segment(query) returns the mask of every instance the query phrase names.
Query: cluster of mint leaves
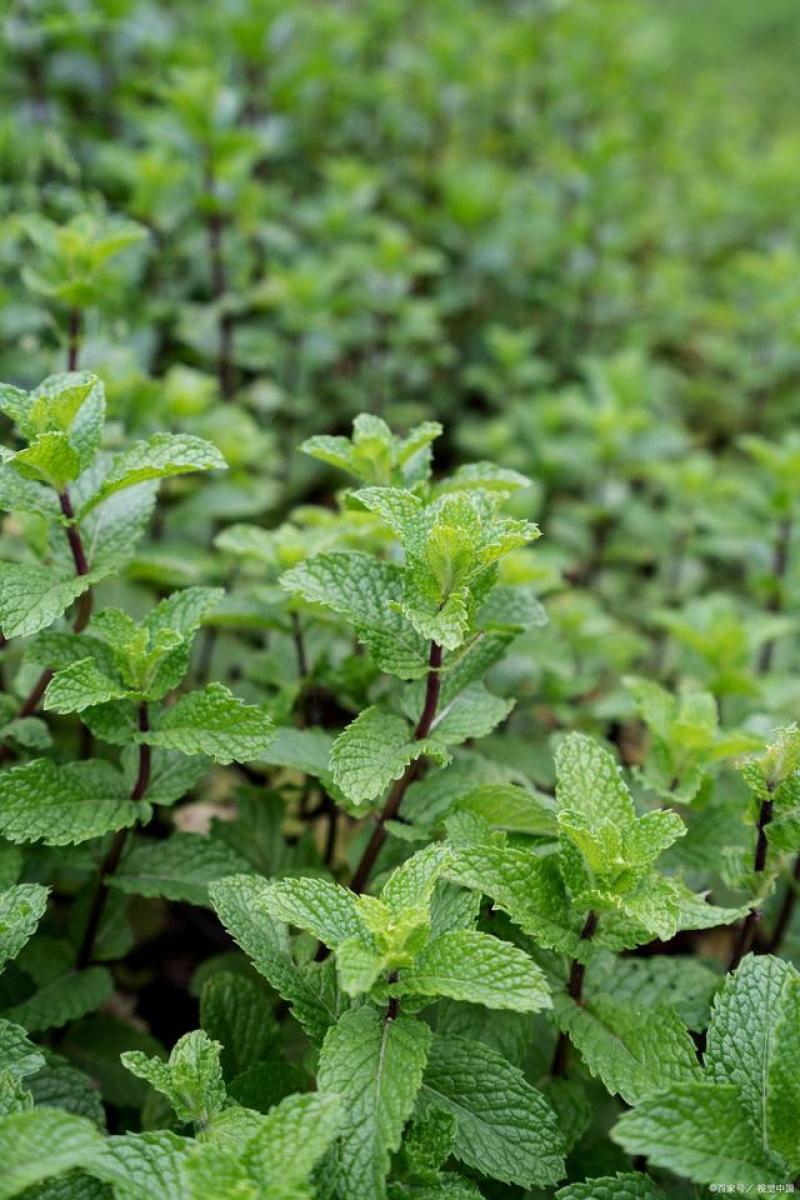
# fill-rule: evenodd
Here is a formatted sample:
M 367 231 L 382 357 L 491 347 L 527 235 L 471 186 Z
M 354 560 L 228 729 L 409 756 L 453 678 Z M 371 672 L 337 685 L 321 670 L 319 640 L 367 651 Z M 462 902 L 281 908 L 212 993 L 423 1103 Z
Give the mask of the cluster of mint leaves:
M 526 559 L 538 527 L 507 511 L 528 481 L 484 461 L 435 478 L 431 449 L 442 428 L 430 421 L 399 438 L 375 415 L 357 418 L 351 439 L 313 436 L 303 449 L 352 477 L 333 512 L 304 512 L 274 531 L 239 523 L 217 535 L 218 548 L 243 572 L 234 588 L 185 586 L 136 614 L 100 601 L 103 585 L 128 569 L 164 478 L 225 468 L 217 448 L 190 435 L 163 435 L 106 450 L 103 386 L 93 374 L 69 371 L 29 393 L 6 386 L 1 401 L 15 432 L 0 469 L 0 495 L 18 527 L 0 625 L 21 660 L 8 707 L 0 788 L 0 996 L 0 1197 L 143 1197 L 158 1189 L 172 1200 L 371 1200 L 454 1200 L 497 1195 L 668 1197 L 674 1177 L 698 1184 L 785 1184 L 797 1174 L 797 971 L 758 942 L 759 912 L 797 843 L 800 732 L 782 730 L 767 747 L 745 730 L 721 730 L 714 700 L 702 691 L 675 696 L 645 678 L 627 681 L 651 736 L 649 757 L 626 779 L 612 749 L 581 731 L 557 739 L 552 794 L 474 750 L 510 717 L 514 701 L 491 687 L 522 637 L 546 637 L 546 619 Z M 108 1014 L 141 925 L 134 906 L 148 900 L 211 907 L 237 948 L 198 971 L 199 1023 L 169 1051 Z M 197 631 L 253 626 L 257 610 L 294 653 L 301 677 L 284 704 L 250 703 L 221 682 L 198 679 Z M 712 801 L 719 764 L 739 753 L 751 844 L 727 850 L 726 877 L 740 902 L 712 904 L 679 848 Z M 234 810 L 202 834 L 175 824 L 199 787 L 231 788 L 229 771 L 243 779 Z M 600 1102 L 610 1112 L 611 1171 L 568 1183 Z M 731 943 L 728 975 L 711 961 L 635 952 L 713 930 Z M 301 821 L 315 797 L 334 837 L 330 854 L 280 837 L 286 815 Z M 336 678 L 355 714 L 336 735 L 318 721 Z M 139 1116 L 108 1136 L 95 1073 L 110 1104 Z M 309 661 L 310 647 L 348 642 L 356 640 L 340 662 Z M 358 825 L 337 856 L 347 820 Z

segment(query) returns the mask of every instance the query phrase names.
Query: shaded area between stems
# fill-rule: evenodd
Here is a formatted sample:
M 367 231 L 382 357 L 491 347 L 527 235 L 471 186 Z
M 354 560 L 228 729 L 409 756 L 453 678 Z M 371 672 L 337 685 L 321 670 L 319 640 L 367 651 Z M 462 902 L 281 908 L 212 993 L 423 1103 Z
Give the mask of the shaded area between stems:
M 798 890 L 800 883 L 800 856 L 796 856 L 794 863 L 791 877 L 783 897 L 776 921 L 771 934 L 766 943 L 765 952 L 775 955 L 779 950 L 792 919 L 797 904 Z
M 734 971 L 752 946 L 757 926 L 760 919 L 760 910 L 753 906 L 739 928 L 728 967 L 728 971 Z M 769 795 L 762 801 L 758 821 L 758 833 L 753 868 L 755 874 L 763 873 L 766 863 L 768 846 L 766 829 L 772 818 L 773 803 L 772 796 L 774 787 L 768 783 Z
M 583 985 L 585 973 L 585 964 L 574 957 L 571 964 L 570 973 L 567 990 L 568 995 L 579 1005 L 583 1005 Z M 569 1053 L 569 1038 L 564 1032 L 560 1032 L 556 1045 L 550 1074 L 554 1077 L 561 1077 L 566 1073 Z M 581 941 L 589 941 L 593 938 L 597 928 L 598 916 L 594 911 L 589 911 L 580 935 Z
M 98 881 L 77 959 L 78 969 L 86 968 L 91 961 L 97 935 L 109 893 L 110 881 L 119 865 L 127 838 L 128 828 L 122 828 L 115 833 L 111 846 L 101 866 Z M 138 801 L 144 798 L 150 781 L 151 747 L 143 742 L 139 747 L 139 758 L 137 776 L 130 794 L 131 800 Z M 149 730 L 149 717 L 147 704 L 143 702 L 139 707 L 138 718 L 139 729 L 143 734 Z
M 377 819 L 372 835 L 354 872 L 350 885 L 354 892 L 361 893 L 365 888 L 376 860 L 386 838 L 386 823 L 397 815 L 408 787 L 420 774 L 422 761 L 420 757 L 407 766 L 402 776 L 394 784 L 384 807 Z M 442 646 L 432 641 L 430 649 L 425 698 L 422 712 L 414 732 L 414 739 L 422 740 L 429 735 L 436 713 L 441 689 Z

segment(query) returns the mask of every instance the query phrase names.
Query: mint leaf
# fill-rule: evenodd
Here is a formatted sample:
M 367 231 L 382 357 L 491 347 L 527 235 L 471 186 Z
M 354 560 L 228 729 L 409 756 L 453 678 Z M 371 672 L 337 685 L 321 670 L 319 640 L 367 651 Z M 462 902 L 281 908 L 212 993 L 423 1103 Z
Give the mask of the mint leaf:
M 544 1096 L 526 1081 L 521 1071 L 484 1043 L 453 1036 L 435 1036 L 431 1046 L 422 1091 L 422 1100 L 455 1115 L 458 1124 L 454 1152 L 457 1158 L 482 1174 L 506 1183 L 516 1183 L 523 1187 L 550 1186 L 562 1179 L 565 1172 L 562 1140 L 555 1115 Z
M 162 434 L 154 434 L 149 440 L 136 443 L 116 457 L 101 486 L 84 504 L 78 514 L 78 519 L 82 521 L 91 511 L 113 494 L 146 481 L 206 470 L 225 470 L 228 466 L 216 447 L 204 439 L 187 434 Z
M 672 1009 L 664 1007 L 646 1009 L 620 1004 L 614 996 L 598 995 L 581 1007 L 567 996 L 555 997 L 555 1014 L 559 1025 L 579 1051 L 589 1072 L 601 1078 L 608 1091 L 619 1095 L 631 1105 L 652 1092 L 663 1090 L 675 1082 L 687 1082 L 700 1076 L 694 1044 L 687 1029 Z
M 43 702 L 45 710 L 63 714 L 82 711 L 91 706 L 122 698 L 128 694 L 125 687 L 96 668 L 92 658 L 85 658 L 72 663 L 55 674 L 48 685 Z
M 0 564 L 0 628 L 6 638 L 30 636 L 51 625 L 69 606 L 105 573 L 99 570 L 82 575 L 67 574 L 46 566 L 5 562 Z
M 445 748 L 433 739 L 416 740 L 405 720 L 385 712 L 375 705 L 364 710 L 344 731 L 334 743 L 331 752 L 330 769 L 335 783 L 351 803 L 358 805 L 375 799 L 395 780 L 400 778 L 407 766 L 417 758 L 426 754 L 433 756 L 441 764 L 446 763 L 449 757 Z
M 243 975 L 224 972 L 214 975 L 206 982 L 201 995 L 200 1019 L 203 1030 L 222 1046 L 221 1061 L 226 1078 L 231 1079 L 260 1061 L 277 1036 L 278 1028 L 273 1016 L 271 1004 L 264 987 Z
M 23 1028 L 3 1018 L 0 1018 L 0 1074 L 5 1075 L 16 1081 L 36 1073 L 45 1065 L 45 1059 L 40 1049 L 28 1040 L 26 1032 Z
M 167 1098 L 181 1121 L 191 1121 L 201 1128 L 205 1127 L 216 1113 L 220 1112 L 225 1103 L 226 1095 L 220 1062 L 220 1045 L 212 1040 L 201 1030 L 196 1030 L 183 1036 L 175 1045 L 166 1063 L 160 1059 L 149 1057 L 139 1051 L 129 1051 L 122 1054 L 123 1065 L 137 1077 L 145 1080 Z
M 90 1013 L 110 999 L 114 990 L 110 973 L 103 967 L 90 967 L 85 970 L 73 972 L 52 980 L 38 990 L 29 998 L 5 1010 L 4 1016 L 32 1033 L 54 1028 L 60 1028 Z
M 128 894 L 148 896 L 157 896 L 176 901 L 183 901 L 201 906 L 209 905 L 208 890 L 210 883 L 249 869 L 244 859 L 223 842 L 210 837 L 178 831 L 163 841 L 139 841 L 129 852 L 111 881 L 113 887 Z
M 47 903 L 48 889 L 37 884 L 20 884 L 0 892 L 0 971 L 8 960 L 14 958 L 33 935 L 46 908 Z
M 23 844 L 40 841 L 53 847 L 77 844 L 116 830 L 132 826 L 143 813 L 141 805 L 129 798 L 129 791 L 122 776 L 108 763 L 96 759 L 58 766 L 49 759 L 41 758 L 7 770 L 0 775 L 0 833 L 10 841 Z
M 751 1185 L 786 1182 L 785 1168 L 760 1147 L 749 1131 L 747 1115 L 734 1085 L 696 1081 L 676 1085 L 668 1092 L 647 1097 L 618 1121 L 612 1132 L 614 1139 L 629 1153 L 646 1155 L 651 1162 L 700 1183 Z
M 161 715 L 151 731 L 140 736 L 140 740 L 187 754 L 203 754 L 223 764 L 255 759 L 265 752 L 272 739 L 274 723 L 259 707 L 247 704 L 221 683 L 211 683 L 204 688 L 185 695 Z
M 401 972 L 398 985 L 391 990 L 399 995 L 408 992 L 431 996 L 442 995 L 458 1000 L 482 1004 L 488 1007 L 534 1012 L 551 1006 L 551 1000 L 544 973 L 523 951 L 508 943 L 486 934 L 471 930 L 456 930 L 441 934 L 417 954 L 411 967 Z
M 287 878 L 273 883 L 263 893 L 265 907 L 275 917 L 307 931 L 330 947 L 334 947 L 347 938 L 365 933 L 364 927 L 359 917 L 356 899 L 353 893 L 339 885 L 321 879 L 307 878 Z
M 336 1174 L 346 1194 L 361 1197 L 365 1200 L 382 1200 L 386 1195 L 386 1180 L 391 1154 L 398 1150 L 404 1125 L 410 1116 L 420 1087 L 431 1035 L 426 1025 L 404 1014 L 393 1020 L 387 1020 L 373 1008 L 367 1006 L 344 1014 L 326 1036 L 320 1053 L 318 1084 L 321 1091 L 340 1094 L 345 1116 L 336 1150 Z
M 665 1200 L 665 1194 L 643 1173 L 624 1174 L 618 1173 L 616 1175 L 595 1178 L 579 1183 L 570 1184 L 556 1193 L 556 1200 Z
M 9 1200 L 38 1182 L 89 1162 L 102 1144 L 102 1139 L 95 1126 L 87 1119 L 51 1108 L 43 1107 L 15 1113 L 0 1119 L 0 1162 L 4 1163 L 0 1182 L 0 1200 Z
M 293 1014 L 312 1039 L 318 1043 L 339 1014 L 331 996 L 321 982 L 322 968 L 312 968 L 310 973 L 303 972 L 292 959 L 287 929 L 270 914 L 267 898 L 271 887 L 266 880 L 252 876 L 239 875 L 220 880 L 209 887 L 211 902 L 223 924 L 257 969 L 284 999 L 291 1004 Z

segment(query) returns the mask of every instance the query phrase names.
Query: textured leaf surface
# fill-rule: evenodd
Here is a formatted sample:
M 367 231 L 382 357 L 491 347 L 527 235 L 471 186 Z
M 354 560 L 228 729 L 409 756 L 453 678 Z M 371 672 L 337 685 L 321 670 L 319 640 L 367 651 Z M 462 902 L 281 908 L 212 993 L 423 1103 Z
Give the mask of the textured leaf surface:
M 226 470 L 227 464 L 213 443 L 192 435 L 159 433 L 144 441 L 138 442 L 117 456 L 101 487 L 83 507 L 79 515 L 81 519 L 99 504 L 114 493 L 151 479 L 156 479 L 203 470 Z
M 374 1008 L 366 1006 L 345 1014 L 326 1036 L 320 1056 L 318 1086 L 322 1092 L 338 1093 L 342 1097 L 345 1116 L 337 1151 L 337 1165 L 346 1195 L 371 1200 L 382 1200 L 386 1195 L 385 1181 L 391 1154 L 399 1148 L 403 1128 L 411 1113 L 421 1082 L 431 1036 L 428 1027 L 413 1018 L 402 1015 L 395 1020 L 387 1020 Z
M 178 831 L 160 842 L 139 841 L 127 855 L 112 880 L 113 886 L 129 894 L 154 896 L 201 905 L 208 905 L 208 885 L 218 880 L 247 871 L 250 865 L 224 842 L 207 836 Z
M 19 1026 L 0 1017 L 0 1073 L 8 1073 L 13 1079 L 21 1079 L 34 1073 L 44 1066 L 45 1060 L 39 1048 L 29 1041 L 25 1030 Z
M 48 889 L 38 884 L 20 884 L 0 893 L 0 971 L 7 961 L 15 957 L 33 934 L 46 908 Z
M 325 990 L 314 986 L 313 979 L 302 972 L 292 959 L 287 928 L 270 914 L 266 898 L 270 885 L 266 880 L 252 876 L 238 875 L 212 884 L 209 889 L 211 901 L 223 924 L 257 969 L 292 1007 L 293 1014 L 314 1041 L 320 1041 L 328 1027 L 335 1021 L 338 1014 Z
M 418 678 L 427 672 L 428 643 L 393 605 L 401 605 L 404 593 L 402 568 L 360 552 L 320 554 L 285 573 L 281 579 L 281 586 L 293 593 L 349 618 L 354 625 L 360 641 L 365 642 L 378 667 L 403 678 Z
M 232 1078 L 258 1063 L 265 1055 L 277 1035 L 277 1026 L 273 1016 L 270 1001 L 263 988 L 246 976 L 225 972 L 211 976 L 203 988 L 200 1013 L 202 1028 L 223 1047 L 221 1059 L 226 1078 Z
M 555 1115 L 544 1096 L 527 1082 L 521 1071 L 484 1043 L 453 1036 L 436 1036 L 431 1046 L 422 1092 L 426 1101 L 454 1114 L 459 1122 L 454 1154 L 462 1161 L 483 1174 L 502 1181 L 527 1187 L 553 1185 L 565 1174 L 562 1140 Z
M 554 1200 L 664 1200 L 664 1193 L 643 1173 L 627 1174 L 619 1173 L 613 1176 L 606 1176 L 568 1185 L 557 1192 Z
M 785 1169 L 759 1146 L 750 1129 L 746 1111 L 741 1105 L 734 1085 L 701 1081 L 676 1085 L 668 1092 L 647 1097 L 634 1109 L 624 1114 L 612 1131 L 612 1137 L 631 1154 L 644 1155 L 655 1165 L 667 1168 L 698 1183 L 751 1185 L 785 1182 Z
M 115 1200 L 155 1200 L 162 1197 L 179 1200 L 185 1195 L 182 1167 L 192 1147 L 192 1142 L 165 1130 L 108 1137 L 92 1160 L 92 1172 L 99 1178 L 113 1185 Z
M 582 734 L 569 734 L 561 743 L 556 753 L 557 799 L 559 808 L 575 810 L 594 822 L 603 818 L 626 825 L 633 821 L 635 814 L 631 798 L 613 754 L 596 741 Z
M 563 995 L 555 1000 L 556 1015 L 560 1026 L 578 1049 L 589 1071 L 600 1078 L 611 1093 L 620 1095 L 627 1103 L 636 1103 L 642 1096 L 668 1087 L 674 1082 L 684 1082 L 699 1077 L 700 1071 L 693 1042 L 684 1024 L 670 1008 L 628 1008 L 612 996 L 597 996 L 583 1008 Z
M 153 731 L 141 736 L 143 741 L 187 754 L 202 754 L 224 764 L 255 759 L 264 753 L 272 739 L 275 725 L 261 708 L 247 704 L 222 684 L 213 683 L 200 690 L 187 694 L 164 712 Z
M 84 1118 L 50 1108 L 44 1107 L 12 1114 L 0 1121 L 0 1162 L 4 1166 L 0 1176 L 0 1200 L 8 1200 L 39 1181 L 80 1165 L 95 1152 L 101 1144 L 101 1138 L 95 1126 Z
M 274 882 L 264 894 L 265 904 L 274 917 L 309 932 L 330 947 L 335 947 L 345 939 L 364 933 L 364 927 L 358 915 L 357 903 L 354 894 L 344 887 L 325 880 L 313 878 L 288 878 Z
M 86 575 L 62 574 L 50 567 L 6 562 L 0 564 L 0 627 L 6 638 L 31 636 L 50 625 L 65 612 L 71 603 L 91 586 L 101 575 L 96 571 Z
M 352 803 L 361 804 L 376 798 L 395 780 L 400 778 L 408 764 L 424 754 L 432 755 L 441 763 L 446 762 L 448 757 L 444 747 L 430 739 L 415 740 L 406 721 L 374 706 L 366 709 L 346 728 L 333 744 L 330 764 L 334 782 Z
M 402 989 L 424 995 L 440 995 L 502 1009 L 534 1012 L 551 1006 L 551 999 L 544 973 L 522 950 L 497 938 L 472 930 L 457 930 L 443 934 L 429 943 L 416 957 L 412 967 L 402 972 L 400 978 Z
M 62 714 L 82 711 L 89 706 L 125 697 L 127 693 L 125 686 L 106 675 L 97 668 L 90 657 L 77 661 L 57 672 L 49 684 L 44 696 L 43 707 L 47 710 Z
M 202 1030 L 194 1030 L 179 1039 L 166 1062 L 156 1057 L 150 1057 L 139 1051 L 127 1051 L 122 1056 L 123 1065 L 136 1076 L 146 1081 L 169 1100 L 181 1122 L 192 1121 L 205 1127 L 214 1115 L 222 1110 L 226 1096 L 220 1061 L 220 1045 L 214 1041 Z
M 132 826 L 141 816 L 141 806 L 130 799 L 124 779 L 109 763 L 91 760 L 59 766 L 48 759 L 41 758 L 6 771 L 0 776 L 0 833 L 10 841 L 23 844 L 42 840 L 46 845 L 60 846 L 80 843 L 112 831 Z

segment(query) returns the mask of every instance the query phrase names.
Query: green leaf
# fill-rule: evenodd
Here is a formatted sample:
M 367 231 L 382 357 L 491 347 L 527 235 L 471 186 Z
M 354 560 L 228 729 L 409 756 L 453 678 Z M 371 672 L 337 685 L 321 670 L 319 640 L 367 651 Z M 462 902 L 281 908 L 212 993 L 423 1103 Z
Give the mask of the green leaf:
M 555 1200 L 665 1200 L 665 1194 L 643 1173 L 618 1174 L 595 1178 L 579 1183 L 570 1184 L 555 1194 Z
M 193 435 L 157 433 L 147 440 L 136 443 L 116 457 L 101 486 L 82 507 L 78 515 L 80 521 L 112 494 L 148 480 L 164 478 L 198 471 L 227 469 L 227 465 L 219 451 L 212 443 Z
M 620 1095 L 627 1103 L 634 1104 L 650 1093 L 665 1089 L 673 1083 L 690 1081 L 700 1075 L 694 1044 L 685 1026 L 672 1009 L 660 1006 L 647 1009 L 623 1005 L 613 996 L 598 995 L 582 1007 L 566 996 L 555 997 L 555 1010 L 558 1023 L 580 1052 L 587 1069 L 602 1080 L 609 1092 Z
M 594 740 L 582 734 L 575 733 L 567 736 L 559 745 L 556 755 L 557 798 L 558 808 L 573 810 L 595 824 L 604 818 L 625 827 L 635 819 L 635 813 L 630 794 L 622 778 L 620 769 L 611 753 Z
M 287 929 L 270 914 L 266 898 L 271 886 L 266 880 L 252 876 L 238 875 L 220 880 L 209 887 L 211 901 L 223 924 L 256 968 L 291 1006 L 293 1014 L 312 1039 L 318 1043 L 339 1014 L 323 989 L 313 985 L 320 972 L 310 976 L 302 972 L 291 956 Z
M 375 705 L 364 710 L 355 720 L 351 722 L 333 744 L 330 764 L 333 780 L 352 804 L 365 803 L 381 795 L 391 782 L 400 778 L 409 764 L 422 755 L 431 755 L 441 764 L 447 763 L 449 757 L 444 747 L 432 739 L 415 740 L 407 723 L 401 718 L 385 712 Z
M 556 863 L 523 850 L 489 843 L 458 847 L 446 874 L 452 881 L 485 894 L 541 946 L 573 955 L 579 943 L 579 927 L 570 906 Z
M 667 1092 L 646 1097 L 636 1108 L 624 1114 L 611 1131 L 613 1139 L 632 1155 L 644 1155 L 653 1163 L 699 1183 L 753 1185 L 786 1182 L 785 1168 L 758 1145 L 735 1085 L 696 1081 L 675 1085 Z
M 90 1161 L 103 1142 L 95 1126 L 87 1119 L 54 1109 L 44 1107 L 11 1114 L 0 1121 L 0 1161 L 4 1165 L 0 1178 L 0 1200 L 8 1200 L 40 1181 Z
M 18 452 L 11 461 L 14 468 L 24 478 L 47 484 L 58 492 L 63 492 L 67 485 L 73 481 L 80 472 L 81 466 L 79 456 L 64 433 L 50 432 L 42 434 L 33 440 L 27 448 Z
M 453 857 L 452 849 L 444 843 L 431 843 L 406 859 L 394 869 L 382 887 L 381 898 L 391 911 L 399 914 L 405 909 L 429 907 L 437 883 Z
M 501 1181 L 528 1187 L 553 1185 L 563 1178 L 565 1171 L 562 1140 L 555 1115 L 544 1096 L 526 1081 L 521 1071 L 484 1043 L 453 1036 L 436 1036 L 431 1046 L 422 1092 L 423 1100 L 455 1115 L 459 1124 L 454 1151 L 456 1157 L 482 1174 Z
M 74 972 L 56 979 L 41 988 L 29 998 L 5 1011 L 4 1017 L 21 1025 L 29 1032 L 38 1032 L 53 1028 L 59 1028 L 92 1012 L 110 999 L 114 990 L 111 975 L 106 968 L 97 966 Z
M 104 1140 L 100 1149 L 93 1157 L 91 1166 L 92 1174 L 114 1186 L 114 1200 L 155 1200 L 162 1197 L 179 1200 L 185 1195 L 183 1168 L 194 1145 L 190 1139 L 180 1137 L 166 1129 L 141 1133 L 129 1133 L 123 1136 L 113 1136 Z
M 38 884 L 20 884 L 0 892 L 0 971 L 7 961 L 14 958 L 33 935 L 47 906 L 48 889 Z
M 222 1046 L 221 1059 L 225 1077 L 230 1079 L 260 1062 L 274 1042 L 278 1031 L 270 1001 L 263 987 L 245 976 L 222 971 L 208 979 L 201 994 L 200 1018 L 202 1029 Z
M 73 663 L 56 673 L 51 680 L 44 695 L 43 706 L 45 710 L 63 714 L 80 712 L 90 706 L 126 697 L 129 693 L 124 686 L 98 670 L 92 658 L 84 658 Z
M 544 973 L 522 950 L 495 937 L 474 930 L 457 930 L 444 933 L 430 942 L 415 958 L 412 966 L 402 972 L 396 989 L 399 994 L 407 992 L 433 996 L 440 995 L 502 1009 L 535 1012 L 551 1006 L 551 1000 Z
M 705 1066 L 709 1076 L 718 1082 L 735 1086 L 740 1101 L 766 1151 L 790 1151 L 789 1162 L 797 1162 L 800 1152 L 792 1131 L 797 1129 L 797 1112 L 793 1106 L 800 1063 L 795 1022 L 800 1001 L 800 975 L 791 964 L 770 955 L 747 955 L 733 975 L 729 975 L 715 1000 L 708 1032 Z
M 261 1120 L 255 1130 L 235 1147 L 202 1146 L 187 1162 L 185 1174 L 189 1183 L 191 1200 L 209 1200 L 213 1197 L 235 1197 L 239 1200 L 304 1200 L 312 1194 L 303 1186 L 308 1175 L 330 1145 L 340 1122 L 339 1100 L 336 1096 L 305 1095 L 287 1097 Z
M 202 906 L 209 905 L 208 888 L 211 883 L 248 870 L 249 864 L 221 840 L 202 835 L 179 831 L 162 841 L 140 841 L 132 848 L 111 880 L 112 886 L 128 894 L 163 897 L 175 901 L 183 901 Z
M 471 739 L 479 739 L 489 735 L 509 714 L 514 707 L 515 701 L 494 696 L 480 683 L 476 682 L 469 685 L 447 704 L 434 722 L 432 732 L 436 739 L 447 745 L 458 744 Z
M 309 932 L 327 946 L 334 947 L 349 937 L 363 935 L 366 930 L 359 916 L 356 898 L 352 892 L 337 884 L 322 879 L 301 877 L 279 880 L 271 884 L 263 894 L 265 907 L 276 918 Z
M 124 778 L 108 763 L 98 760 L 57 765 L 49 759 L 41 758 L 7 770 L 0 775 L 0 833 L 10 841 L 22 844 L 39 841 L 51 846 L 77 844 L 132 825 L 139 819 L 143 811 L 141 805 L 130 800 Z
M 25 1082 L 33 1096 L 35 1104 L 58 1108 L 90 1119 L 100 1130 L 105 1130 L 106 1117 L 99 1091 L 89 1076 L 71 1066 L 57 1061 L 46 1066 Z
M 140 735 L 140 740 L 187 754 L 203 754 L 223 764 L 256 759 L 265 752 L 273 737 L 274 723 L 260 707 L 246 704 L 221 683 L 211 683 L 204 688 L 181 697 L 175 705 L 165 711 L 151 732 Z
M 96 570 L 84 575 L 64 574 L 52 567 L 7 562 L 0 564 L 0 627 L 6 638 L 31 636 L 50 625 L 63 614 L 70 604 L 82 594 L 106 572 Z
M 168 1099 L 179 1119 L 184 1122 L 191 1121 L 203 1129 L 215 1114 L 221 1111 L 225 1103 L 226 1094 L 220 1062 L 220 1044 L 210 1039 L 203 1030 L 195 1030 L 185 1035 L 176 1043 L 166 1063 L 160 1059 L 147 1056 L 139 1051 L 129 1051 L 122 1054 L 123 1065 L 137 1077 L 145 1080 Z
M 474 813 L 482 818 L 490 827 L 511 832 L 527 833 L 542 836 L 553 836 L 557 828 L 553 803 L 550 797 L 544 794 L 531 792 L 522 787 L 499 783 L 485 785 L 470 791 L 456 801 L 454 806 L 457 810 Z
M 347 617 L 354 626 L 358 639 L 366 645 L 375 662 L 381 669 L 404 678 L 418 678 L 427 673 L 429 645 L 425 638 L 419 635 L 394 605 L 402 604 L 405 588 L 402 568 L 362 552 L 339 552 L 317 555 L 283 574 L 279 582 L 285 590 Z
M 358 1196 L 360 1200 L 384 1200 L 390 1155 L 398 1150 L 404 1125 L 411 1114 L 421 1082 L 431 1036 L 429 1028 L 412 1017 L 402 1015 L 394 1020 L 385 1019 L 376 1009 L 366 1006 L 344 1014 L 326 1036 L 320 1055 L 317 1084 L 322 1092 L 338 1093 L 342 1098 L 345 1117 L 336 1152 L 336 1171 L 346 1195 Z
M 44 1066 L 45 1060 L 39 1048 L 29 1041 L 25 1029 L 0 1017 L 0 1074 L 8 1075 L 14 1079 L 20 1079 L 33 1074 Z

